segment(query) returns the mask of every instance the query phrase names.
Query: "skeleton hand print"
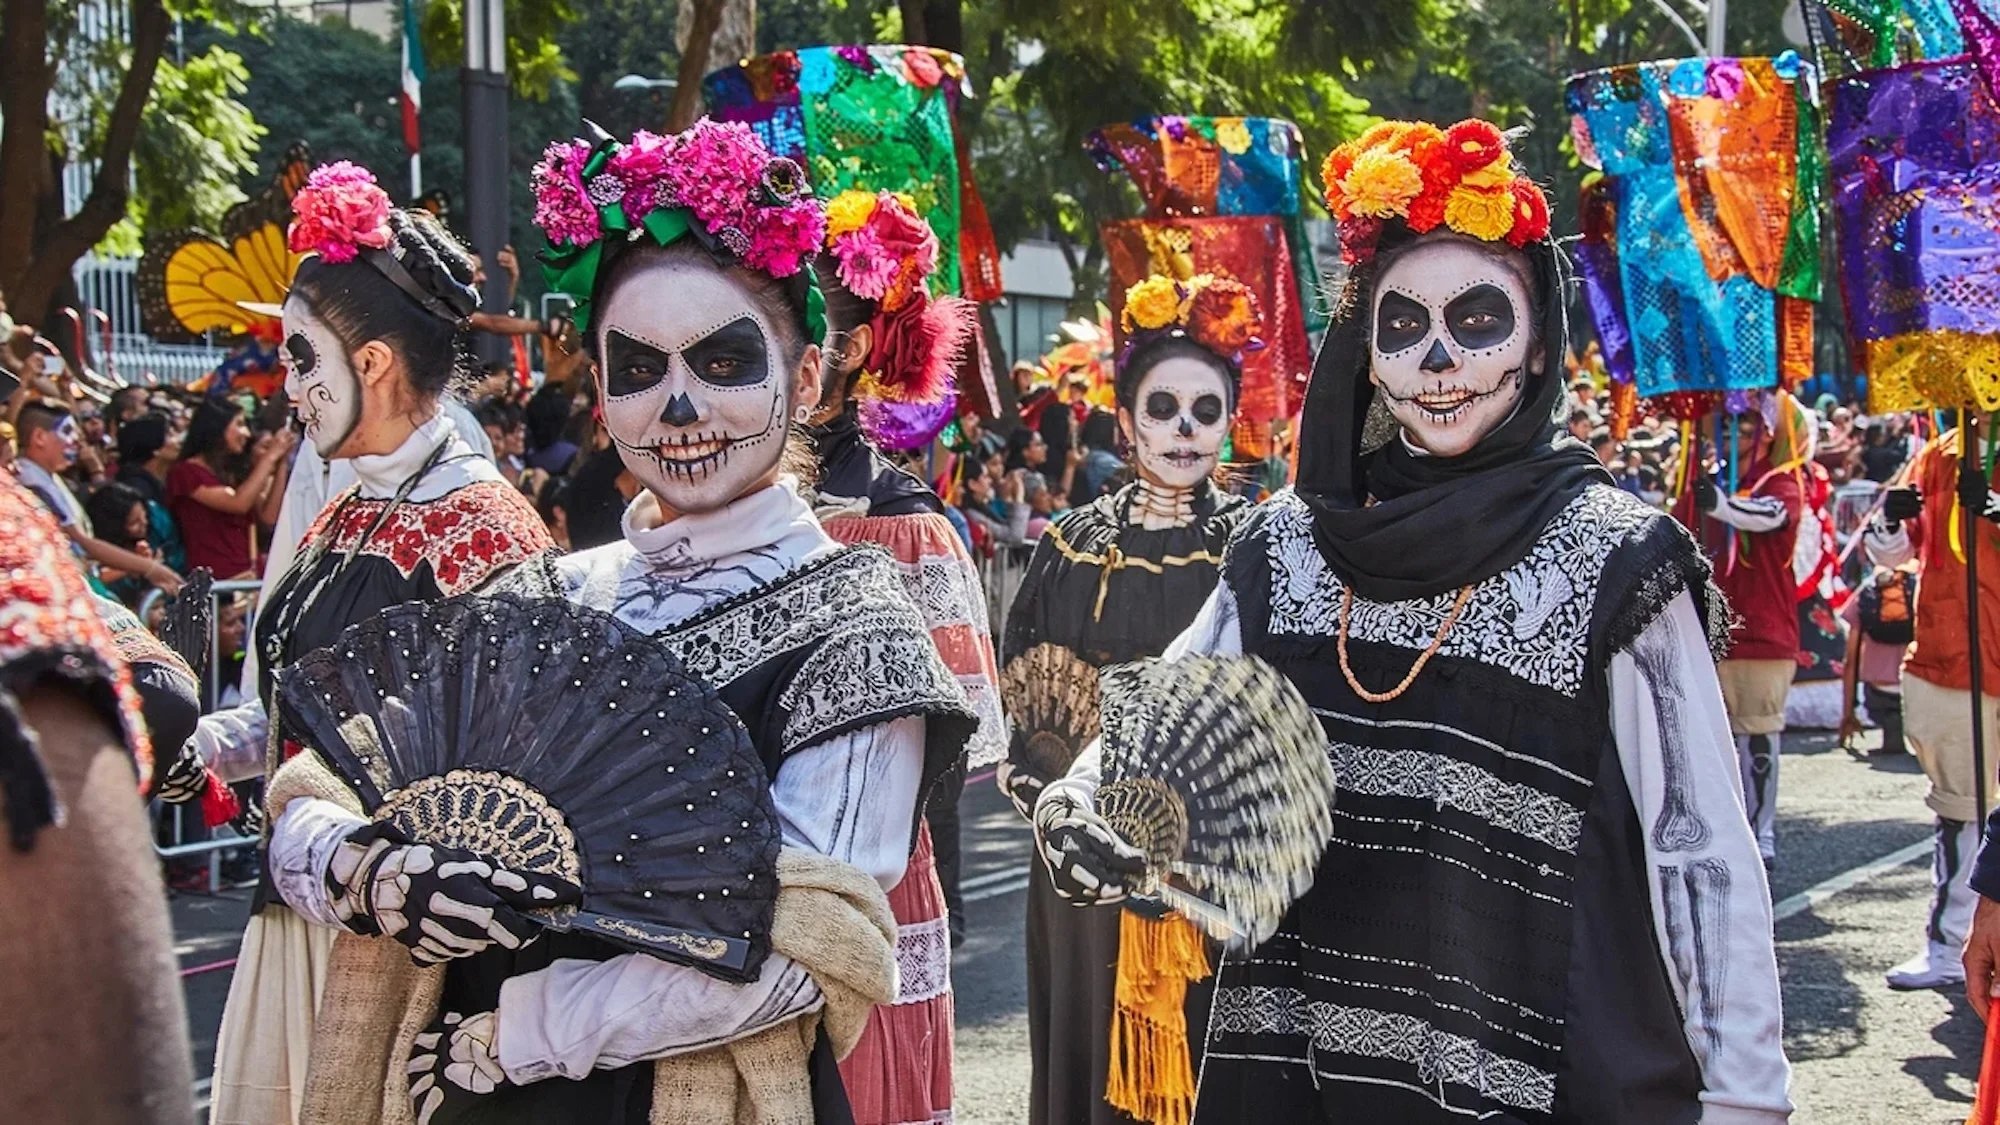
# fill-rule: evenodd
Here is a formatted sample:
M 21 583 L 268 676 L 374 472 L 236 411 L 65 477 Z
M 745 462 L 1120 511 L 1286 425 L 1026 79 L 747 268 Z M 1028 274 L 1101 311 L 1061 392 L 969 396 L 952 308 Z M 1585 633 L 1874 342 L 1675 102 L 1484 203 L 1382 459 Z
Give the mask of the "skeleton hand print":
M 1076 906 L 1103 905 L 1122 902 L 1133 892 L 1133 885 L 1146 871 L 1145 855 L 1120 838 L 1093 809 L 1067 786 L 1055 786 L 1045 791 L 1035 810 L 1035 827 L 1038 846 L 1057 894 Z
M 1466 454 L 1514 413 L 1524 388 L 1533 340 L 1531 306 L 1524 280 L 1496 252 L 1455 239 L 1442 239 L 1417 246 L 1394 260 L 1380 276 L 1374 291 L 1371 377 L 1410 442 L 1433 456 L 1452 457 Z
M 679 259 L 662 259 L 637 265 L 619 281 L 599 316 L 599 375 L 605 425 L 627 468 L 675 514 L 715 510 L 776 476 L 788 433 L 788 372 L 780 372 L 775 330 L 746 289 L 726 274 Z
M 415 1038 L 406 1068 L 417 1125 L 427 1125 L 447 1103 L 461 1103 L 492 1092 L 509 1081 L 497 1058 L 497 1021 L 495 1012 L 481 1012 L 468 1017 L 449 1012 Z
M 498 867 L 462 849 L 413 843 L 393 826 L 376 822 L 355 830 L 335 849 L 326 874 L 336 916 L 356 934 L 389 936 L 409 947 L 413 961 L 424 965 L 474 955 L 493 947 L 517 950 L 539 936 L 541 926 L 520 911 L 580 902 L 580 888 L 563 880 Z
M 1190 489 L 1214 472 L 1231 419 L 1231 392 L 1223 373 L 1213 365 L 1191 357 L 1176 355 L 1158 362 L 1142 378 L 1134 395 L 1128 427 L 1135 447 L 1138 474 L 1149 483 L 1171 489 Z

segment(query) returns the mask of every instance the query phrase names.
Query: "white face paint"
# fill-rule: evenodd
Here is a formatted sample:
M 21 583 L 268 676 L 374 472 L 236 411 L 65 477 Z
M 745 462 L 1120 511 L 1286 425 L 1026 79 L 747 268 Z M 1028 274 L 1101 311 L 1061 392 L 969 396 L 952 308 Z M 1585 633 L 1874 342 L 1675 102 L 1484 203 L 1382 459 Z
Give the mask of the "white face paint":
M 744 287 L 714 268 L 679 259 L 647 261 L 625 273 L 598 313 L 599 375 L 605 425 L 627 468 L 673 512 L 692 513 L 718 509 L 773 478 L 786 446 L 789 372 L 780 370 L 776 333 Z
M 345 347 L 329 326 L 296 297 L 288 297 L 283 307 L 285 387 L 293 408 L 304 427 L 305 435 L 322 457 L 332 458 L 360 421 L 362 394 Z
M 1524 386 L 1533 334 L 1528 293 L 1517 273 L 1488 252 L 1453 238 L 1423 244 L 1397 258 L 1378 280 L 1374 292 L 1371 377 L 1411 443 L 1436 457 L 1465 455 L 1514 412 Z
M 1136 390 L 1132 414 L 1137 473 L 1148 482 L 1168 488 L 1187 489 L 1214 473 L 1231 418 L 1228 387 L 1224 376 L 1210 364 L 1185 356 L 1173 356 L 1153 366 L 1142 378 Z

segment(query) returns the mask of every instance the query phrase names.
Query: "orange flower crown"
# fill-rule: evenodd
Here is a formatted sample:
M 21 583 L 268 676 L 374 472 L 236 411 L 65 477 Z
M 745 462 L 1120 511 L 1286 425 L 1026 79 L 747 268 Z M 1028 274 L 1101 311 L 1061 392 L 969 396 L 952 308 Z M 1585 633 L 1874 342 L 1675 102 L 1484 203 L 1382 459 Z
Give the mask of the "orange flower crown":
M 1137 348 L 1163 336 L 1179 334 L 1239 368 L 1244 354 L 1263 349 L 1261 312 L 1256 296 L 1248 287 L 1234 279 L 1201 273 L 1184 280 L 1162 275 L 1152 275 L 1128 288 L 1120 321 L 1129 341 L 1120 357 L 1121 366 Z
M 1414 233 L 1425 234 L 1442 225 L 1462 235 L 1486 241 L 1504 241 L 1519 249 L 1548 236 L 1550 228 L 1549 202 L 1540 187 L 1516 170 L 1505 135 L 1491 122 L 1470 118 L 1443 130 L 1427 122 L 1384 121 L 1329 153 L 1321 169 L 1324 186 L 1337 223 L 1343 260 L 1353 265 L 1370 261 L 1386 223 L 1398 218 Z

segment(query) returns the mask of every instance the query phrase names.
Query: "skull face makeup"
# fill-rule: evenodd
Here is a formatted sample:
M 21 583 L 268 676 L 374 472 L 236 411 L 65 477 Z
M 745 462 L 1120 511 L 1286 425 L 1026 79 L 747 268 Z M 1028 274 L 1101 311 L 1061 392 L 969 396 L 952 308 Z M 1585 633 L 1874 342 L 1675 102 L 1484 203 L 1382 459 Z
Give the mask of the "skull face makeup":
M 1180 354 L 1162 360 L 1145 373 L 1135 393 L 1129 424 L 1136 452 L 1137 473 L 1149 483 L 1172 489 L 1190 489 L 1214 471 L 1230 420 L 1229 389 L 1224 376 L 1211 364 Z
M 1525 384 L 1533 335 L 1530 299 L 1521 277 L 1491 253 L 1457 239 L 1442 239 L 1417 246 L 1392 262 L 1379 278 L 1374 295 L 1370 379 L 1383 393 L 1389 410 L 1413 445 L 1437 457 L 1465 455 L 1515 411 Z
M 625 273 L 602 305 L 598 320 L 599 374 L 605 424 L 627 468 L 673 512 L 690 513 L 718 509 L 771 478 L 777 471 L 787 436 L 789 370 L 782 372 L 776 333 L 747 290 L 719 270 L 685 259 L 644 261 Z
M 288 298 L 283 307 L 285 386 L 294 411 L 304 425 L 305 435 L 322 457 L 332 458 L 359 423 L 363 397 L 346 348 L 334 331 L 297 297 Z

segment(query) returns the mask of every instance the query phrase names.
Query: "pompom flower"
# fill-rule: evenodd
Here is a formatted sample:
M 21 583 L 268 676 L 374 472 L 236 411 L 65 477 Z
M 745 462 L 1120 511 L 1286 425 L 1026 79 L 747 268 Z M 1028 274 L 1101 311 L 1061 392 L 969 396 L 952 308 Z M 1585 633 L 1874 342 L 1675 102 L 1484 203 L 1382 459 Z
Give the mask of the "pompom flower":
M 1506 149 L 1504 137 L 1496 126 L 1483 120 L 1467 119 L 1452 126 L 1445 134 L 1445 148 L 1456 170 L 1462 174 L 1468 174 L 1505 159 Z
M 857 297 L 878 302 L 885 296 L 898 271 L 899 263 L 883 244 L 882 240 L 872 227 L 862 226 L 833 237 L 832 251 L 836 261 L 836 273 L 844 287 Z
M 535 202 L 533 220 L 554 245 L 577 247 L 589 245 L 602 237 L 601 219 L 581 180 L 581 170 L 591 148 L 583 140 L 550 143 L 542 160 L 534 166 L 531 181 Z
M 1507 236 L 1514 225 L 1514 196 L 1510 191 L 1469 187 L 1461 187 L 1453 190 L 1446 202 L 1445 219 L 1451 229 L 1471 237 L 1487 241 L 1497 241 Z
M 835 197 L 827 206 L 827 223 L 829 238 L 835 238 L 860 229 L 874 212 L 876 205 L 876 194 L 858 190 L 847 190 Z
M 392 201 L 367 170 L 345 160 L 315 168 L 292 200 L 294 219 L 288 231 L 288 247 L 295 253 L 315 253 L 327 263 L 338 264 L 354 261 L 362 248 L 382 249 L 389 247 L 392 237 L 388 224 Z
M 754 209 L 749 230 L 749 246 L 740 254 L 746 266 L 780 278 L 796 275 L 809 257 L 817 253 L 825 243 L 825 213 L 813 198 L 807 197 L 784 206 Z
M 1507 236 L 1507 241 L 1518 248 L 1547 237 L 1551 222 L 1548 201 L 1540 188 L 1524 177 L 1514 180 L 1510 189 L 1514 210 L 1514 224 Z
M 745 227 L 744 216 L 753 204 L 751 195 L 771 157 L 748 126 L 739 122 L 719 123 L 705 117 L 680 135 L 677 158 L 669 169 L 669 181 L 674 197 L 711 231 L 724 227 Z
M 911 82 L 918 87 L 928 89 L 940 86 L 944 76 L 943 69 L 934 55 L 928 49 L 912 48 L 904 53 L 904 62 Z
M 1340 184 L 1352 213 L 1376 217 L 1386 217 L 1400 213 L 1424 189 L 1423 178 L 1417 166 L 1403 153 L 1379 149 L 1369 149 L 1358 154 Z
M 896 196 L 885 193 L 878 197 L 869 225 L 876 233 L 885 250 L 899 262 L 899 271 L 890 288 L 881 299 L 885 307 L 892 310 L 901 307 L 937 268 L 941 252 L 940 244 L 930 224 Z
M 1254 294 L 1248 287 L 1232 279 L 1211 277 L 1197 286 L 1188 311 L 1189 333 L 1204 347 L 1220 356 L 1233 358 L 1249 348 L 1262 328 Z
M 1172 279 L 1156 275 L 1135 284 L 1127 293 L 1123 315 L 1127 331 L 1134 329 L 1160 330 L 1184 319 L 1184 296 L 1180 285 Z

